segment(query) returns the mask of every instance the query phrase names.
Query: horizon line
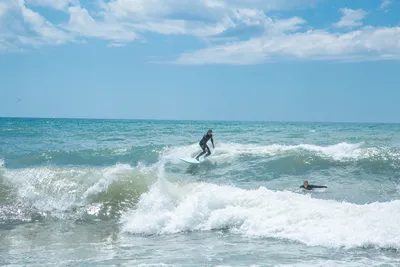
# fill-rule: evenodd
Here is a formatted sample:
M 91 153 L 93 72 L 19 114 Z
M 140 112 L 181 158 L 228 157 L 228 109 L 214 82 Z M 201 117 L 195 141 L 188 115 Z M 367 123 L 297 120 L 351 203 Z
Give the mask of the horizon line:
M 347 124 L 400 124 L 400 122 L 376 122 L 372 121 L 368 122 L 368 121 L 363 122 L 351 121 L 318 121 L 296 120 L 243 120 L 221 119 L 216 120 L 204 119 L 165 119 L 143 118 L 105 118 L 98 117 L 100 118 L 86 117 L 48 117 L 22 116 L 24 117 L 18 116 L 0 116 L 0 119 L 50 119 L 55 120 L 53 119 L 74 120 L 117 120 L 140 121 L 176 121 L 191 122 L 189 121 L 196 122 L 241 122 L 264 123 L 319 123 L 317 124 L 327 123 L 340 124 L 338 123 Z

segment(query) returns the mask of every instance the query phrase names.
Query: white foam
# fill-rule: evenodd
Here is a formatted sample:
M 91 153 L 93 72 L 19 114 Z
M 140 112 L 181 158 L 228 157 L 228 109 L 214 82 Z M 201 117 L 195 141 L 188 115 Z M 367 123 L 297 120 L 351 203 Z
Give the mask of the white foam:
M 274 192 L 263 187 L 256 190 L 245 190 L 230 186 L 220 186 L 204 183 L 188 185 L 184 187 L 179 187 L 165 181 L 163 186 L 157 183 L 147 193 L 142 195 L 136 209 L 124 215 L 121 220 L 124 231 L 139 234 L 166 234 L 187 231 L 206 231 L 216 229 L 228 229 L 233 233 L 254 237 L 268 237 L 286 239 L 303 243 L 312 246 L 345 247 L 372 246 L 396 248 L 400 248 L 400 228 L 398 224 L 400 217 L 400 201 L 359 205 L 326 200 L 314 199 L 307 195 L 297 194 L 289 192 Z
M 191 157 L 200 152 L 201 150 L 198 144 L 196 144 L 198 143 L 187 146 L 182 146 L 170 148 L 165 148 L 163 152 L 162 150 L 161 156 L 162 160 L 176 163 L 179 162 L 179 158 L 187 157 Z
M 98 193 L 106 191 L 111 184 L 125 175 L 131 175 L 136 172 L 145 174 L 149 173 L 151 168 L 155 171 L 154 167 L 147 167 L 140 165 L 134 167 L 124 164 L 118 164 L 113 166 L 100 168 L 81 168 L 73 167 L 69 168 L 63 167 L 42 167 L 28 168 L 12 170 L 6 169 L 4 173 L 4 177 L 7 182 L 16 189 L 17 193 L 18 201 L 29 204 L 43 212 L 51 212 L 53 216 L 64 217 L 64 212 L 76 207 L 82 207 L 91 202 L 91 197 L 97 195 Z M 156 181 L 157 174 L 155 172 L 153 182 Z M 143 178 L 148 176 L 139 176 Z
M 129 171 L 133 170 L 132 169 L 129 165 L 123 164 L 118 164 L 114 167 L 110 168 L 105 168 L 100 176 L 101 178 L 98 180 L 91 186 L 82 194 L 82 199 L 86 199 L 90 196 L 96 194 L 105 190 L 109 187 L 109 185 L 117 179 L 119 174 Z
M 316 267 L 357 267 L 374 266 L 378 267 L 379 266 L 399 266 L 400 261 L 395 259 L 391 259 L 383 256 L 378 256 L 374 255 L 374 257 L 355 257 L 350 255 L 338 260 L 324 259 L 324 257 L 306 258 L 303 263 L 287 264 L 280 264 L 275 266 L 280 267 L 307 267 L 311 266 Z
M 338 161 L 358 160 L 360 159 L 372 157 L 378 154 L 379 152 L 378 148 L 362 148 L 362 144 L 351 144 L 344 142 L 333 145 L 325 146 L 321 146 L 309 144 L 289 145 L 272 144 L 272 145 L 245 144 L 231 143 L 220 143 L 216 144 L 216 148 L 213 156 L 208 159 L 212 160 L 214 159 L 219 161 L 230 160 L 241 155 L 247 155 L 264 156 L 269 157 L 282 155 L 290 153 L 295 154 L 295 153 L 310 152 L 322 157 L 329 158 Z M 165 160 L 173 162 L 179 162 L 179 157 L 186 157 L 195 155 L 201 151 L 199 145 L 196 143 L 191 145 L 171 148 L 165 150 L 162 156 Z
M 119 147 L 121 148 L 116 148 L 112 150 L 112 154 L 117 155 L 123 155 L 125 154 L 130 150 L 126 147 Z

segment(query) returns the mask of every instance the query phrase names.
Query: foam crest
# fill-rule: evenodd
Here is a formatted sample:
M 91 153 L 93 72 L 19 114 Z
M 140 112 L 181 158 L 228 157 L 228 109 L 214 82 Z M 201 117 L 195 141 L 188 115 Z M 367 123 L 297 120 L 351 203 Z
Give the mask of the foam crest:
M 5 181 L 16 191 L 16 201 L 33 207 L 41 212 L 49 213 L 53 216 L 60 217 L 64 217 L 66 213 L 77 208 L 83 208 L 79 211 L 84 212 L 86 208 L 93 209 L 90 205 L 92 201 L 101 199 L 100 193 L 104 193 L 113 185 L 116 187 L 112 193 L 117 195 L 111 195 L 106 199 L 120 198 L 120 192 L 118 188 L 122 186 L 130 186 L 138 190 L 145 190 L 143 184 L 156 182 L 157 176 L 153 167 L 149 167 L 139 164 L 136 168 L 125 164 L 118 164 L 114 166 L 99 168 L 92 168 L 38 167 L 13 170 L 5 169 L 4 176 Z M 122 185 L 115 184 L 122 180 Z M 134 181 L 136 177 L 141 181 Z
M 359 159 L 364 154 L 365 150 L 361 149 L 361 144 L 355 144 L 341 143 L 333 145 L 327 146 L 321 146 L 309 144 L 289 145 L 282 145 L 276 144 L 263 146 L 250 144 L 231 144 L 222 144 L 219 152 L 234 155 L 258 155 L 273 156 L 293 153 L 310 152 L 323 157 L 328 157 L 336 160 L 355 159 Z
M 400 229 L 397 224 L 400 219 L 400 201 L 359 205 L 326 200 L 314 199 L 307 195 L 297 194 L 289 192 L 274 192 L 263 187 L 256 190 L 245 190 L 230 186 L 221 186 L 204 183 L 187 185 L 180 187 L 170 183 L 163 182 L 168 185 L 167 190 L 162 186 L 155 184 L 148 193 L 143 194 L 135 210 L 125 214 L 121 219 L 124 231 L 137 234 L 167 234 L 185 231 L 203 231 L 223 229 L 228 229 L 230 232 L 256 238 L 263 237 L 286 239 L 303 243 L 311 246 L 346 247 L 372 246 L 394 248 L 400 248 Z
M 118 165 L 112 168 L 107 168 L 102 171 L 101 175 L 98 176 L 102 177 L 97 181 L 85 191 L 82 195 L 82 199 L 88 199 L 88 197 L 103 191 L 107 189 L 114 181 L 118 179 L 119 175 L 128 171 L 131 171 L 132 169 L 129 165 L 125 165 L 119 164 Z
M 175 163 L 179 162 L 179 158 L 189 157 L 193 157 L 198 154 L 201 150 L 197 142 L 194 144 L 186 146 L 181 146 L 169 148 L 165 148 L 163 152 L 162 150 L 161 157 L 163 161 L 167 161 Z
M 211 159 L 222 160 L 231 160 L 236 157 L 244 155 L 255 156 L 267 156 L 267 157 L 283 155 L 295 155 L 301 153 L 305 153 L 331 159 L 338 161 L 355 160 L 372 157 L 380 153 L 379 148 L 362 148 L 362 144 L 351 144 L 344 142 L 333 145 L 325 146 L 321 146 L 309 144 L 287 145 L 274 144 L 270 145 L 245 144 L 233 143 L 218 143 Z M 175 148 L 166 149 L 162 155 L 164 159 L 175 163 L 179 161 L 179 157 L 192 157 L 198 154 L 201 150 L 197 143 L 188 146 L 174 147 Z

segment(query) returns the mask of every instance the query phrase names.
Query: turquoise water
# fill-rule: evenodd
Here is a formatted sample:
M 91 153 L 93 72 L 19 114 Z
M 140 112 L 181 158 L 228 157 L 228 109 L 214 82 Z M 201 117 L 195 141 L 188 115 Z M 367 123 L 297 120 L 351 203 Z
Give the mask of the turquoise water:
M 400 124 L 231 122 L 162 121 L 0 118 L 0 265 L 5 266 L 400 266 L 400 185 Z M 213 129 L 216 148 L 210 158 L 195 167 L 183 162 L 178 158 L 194 156 L 200 152 L 198 142 L 209 128 Z M 312 184 L 327 185 L 327 189 L 305 192 L 298 188 L 305 178 Z

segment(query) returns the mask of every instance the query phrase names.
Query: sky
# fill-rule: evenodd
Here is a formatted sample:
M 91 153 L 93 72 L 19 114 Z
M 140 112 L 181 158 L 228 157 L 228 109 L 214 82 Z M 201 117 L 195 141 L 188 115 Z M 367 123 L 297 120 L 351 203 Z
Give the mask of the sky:
M 0 117 L 101 118 L 200 120 L 312 121 L 339 122 L 400 122 L 400 15 L 400 0 L 394 0 L 121 0 L 0 0 Z

